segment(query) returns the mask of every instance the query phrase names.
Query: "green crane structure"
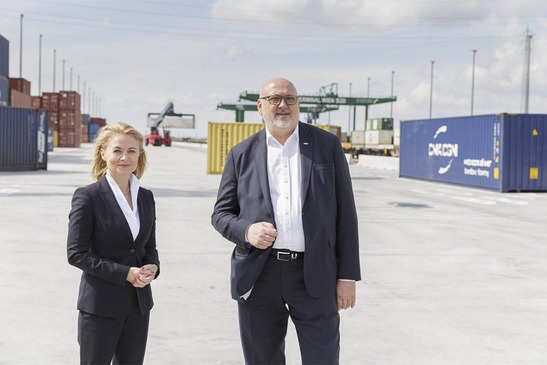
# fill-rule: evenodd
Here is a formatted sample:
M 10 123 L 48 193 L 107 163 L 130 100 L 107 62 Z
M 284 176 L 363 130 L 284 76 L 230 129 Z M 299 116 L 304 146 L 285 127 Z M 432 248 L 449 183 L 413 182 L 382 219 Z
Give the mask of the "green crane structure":
M 257 104 L 245 104 L 241 103 L 237 104 L 230 104 L 220 103 L 217 105 L 217 109 L 222 109 L 231 110 L 235 111 L 236 115 L 236 122 L 244 122 L 244 115 L 246 111 L 257 111 Z M 308 117 L 308 122 L 315 121 L 318 117 L 319 113 L 338 110 L 338 106 L 329 106 L 325 105 L 315 106 L 306 106 L 300 105 L 300 113 L 307 113 Z
M 392 96 L 376 98 L 366 97 L 343 96 L 339 96 L 337 90 L 337 82 L 326 86 L 321 87 L 320 90 L 319 95 L 299 95 L 299 102 L 301 106 L 306 104 L 329 108 L 334 106 L 338 109 L 340 105 L 354 107 L 353 120 L 353 129 L 354 131 L 356 126 L 355 111 L 356 106 L 365 106 L 365 123 L 368 118 L 368 109 L 370 105 L 394 102 L 397 100 L 397 96 Z M 239 95 L 239 100 L 257 101 L 260 96 L 258 92 L 250 92 L 244 91 Z

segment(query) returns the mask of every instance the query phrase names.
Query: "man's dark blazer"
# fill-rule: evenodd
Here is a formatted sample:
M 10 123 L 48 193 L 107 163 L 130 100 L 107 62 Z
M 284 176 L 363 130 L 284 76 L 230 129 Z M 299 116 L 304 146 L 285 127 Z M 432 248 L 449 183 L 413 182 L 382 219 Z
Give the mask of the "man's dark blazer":
M 312 297 L 319 297 L 335 294 L 337 279 L 361 280 L 360 271 L 358 237 L 358 225 L 349 168 L 339 140 L 336 136 L 319 128 L 299 122 L 299 141 L 301 169 L 302 217 L 305 241 L 304 270 L 304 279 L 307 290 Z M 236 244 L 232 255 L 231 276 L 231 293 L 234 300 L 242 301 L 241 297 L 252 288 L 262 269 L 271 249 L 261 250 L 254 247 L 245 242 L 246 229 L 252 224 L 263 221 L 272 223 L 275 227 L 274 211 L 271 199 L 268 178 L 266 132 L 262 130 L 230 149 L 220 183 L 217 199 L 212 216 L 212 226 L 228 240 Z
M 154 196 L 150 190 L 140 187 L 137 200 L 140 222 L 140 231 L 134 241 L 130 228 L 109 184 L 104 176 L 99 181 L 76 190 L 72 199 L 72 207 L 69 217 L 67 248 L 68 262 L 82 270 L 77 309 L 89 313 L 107 317 L 118 318 L 127 315 L 134 287 L 126 280 L 130 267 L 140 267 L 146 264 L 157 264 L 159 273 L 159 259 L 156 247 L 155 228 L 156 224 Z M 137 288 L 137 292 L 140 308 L 143 314 L 147 313 L 153 306 L 151 287 L 148 285 L 143 288 Z

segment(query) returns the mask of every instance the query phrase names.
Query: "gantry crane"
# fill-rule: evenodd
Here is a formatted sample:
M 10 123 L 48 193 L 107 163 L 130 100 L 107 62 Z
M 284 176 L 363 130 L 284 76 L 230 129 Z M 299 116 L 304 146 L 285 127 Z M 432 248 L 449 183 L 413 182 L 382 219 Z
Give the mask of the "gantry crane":
M 230 104 L 220 103 L 217 105 L 217 109 L 221 109 L 232 110 L 236 112 L 236 122 L 244 122 L 244 115 L 246 111 L 257 111 L 257 104 L 245 104 L 241 103 L 237 104 Z M 307 113 L 307 119 L 308 123 L 314 123 L 318 117 L 320 113 L 338 110 L 338 106 L 300 106 L 300 113 Z

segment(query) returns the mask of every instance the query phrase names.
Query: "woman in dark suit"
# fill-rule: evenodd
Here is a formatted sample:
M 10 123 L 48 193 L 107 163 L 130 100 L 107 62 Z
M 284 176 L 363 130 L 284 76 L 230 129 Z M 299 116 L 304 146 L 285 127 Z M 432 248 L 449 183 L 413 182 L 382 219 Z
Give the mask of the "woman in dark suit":
M 155 226 L 155 201 L 151 191 L 140 187 L 139 179 L 145 171 L 147 160 L 143 145 L 144 137 L 135 129 L 124 122 L 102 127 L 95 141 L 92 175 L 96 182 L 85 187 L 78 188 L 73 195 L 69 221 L 67 245 L 68 262 L 82 270 L 77 307 L 79 311 L 78 330 L 78 341 L 80 345 L 80 364 L 142 364 L 144 360 L 148 331 L 149 315 L 153 302 L 150 284 L 159 274 L 159 259 L 156 247 Z

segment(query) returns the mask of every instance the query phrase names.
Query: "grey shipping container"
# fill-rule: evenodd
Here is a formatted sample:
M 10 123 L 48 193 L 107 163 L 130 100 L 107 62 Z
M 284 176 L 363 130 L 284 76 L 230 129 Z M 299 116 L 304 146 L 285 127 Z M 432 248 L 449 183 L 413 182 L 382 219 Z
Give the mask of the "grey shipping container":
M 48 132 L 47 119 L 47 112 L 31 109 L 0 107 L 0 171 L 25 171 L 41 169 L 47 169 L 47 136 Z
M 400 132 L 400 176 L 492 189 L 504 192 L 515 191 L 547 191 L 547 150 L 545 134 L 547 130 L 547 114 L 493 114 L 489 115 L 402 121 Z
M 6 79 L 9 78 L 9 41 L 1 35 L 0 36 L 0 76 L 2 76 L 6 78 Z

